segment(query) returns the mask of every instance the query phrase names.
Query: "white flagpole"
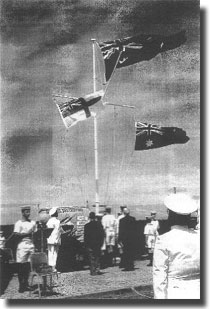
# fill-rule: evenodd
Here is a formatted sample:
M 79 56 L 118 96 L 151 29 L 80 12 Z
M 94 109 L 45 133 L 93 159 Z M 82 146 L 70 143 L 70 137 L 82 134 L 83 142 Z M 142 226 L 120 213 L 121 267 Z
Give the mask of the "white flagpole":
M 96 113 L 93 118 L 94 118 L 94 145 L 95 163 L 95 184 L 96 188 L 95 195 L 95 211 L 97 215 L 99 212 L 99 185 L 98 166 L 98 151 L 97 132 L 97 120 Z M 95 39 L 91 39 L 92 43 L 93 53 L 93 91 L 96 92 L 96 70 L 95 51 Z

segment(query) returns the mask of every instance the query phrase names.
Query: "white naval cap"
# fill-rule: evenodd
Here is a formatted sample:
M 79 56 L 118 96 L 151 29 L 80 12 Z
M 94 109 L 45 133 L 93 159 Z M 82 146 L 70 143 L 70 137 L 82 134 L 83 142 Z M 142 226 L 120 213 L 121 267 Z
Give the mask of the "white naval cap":
M 164 203 L 167 208 L 172 211 L 178 214 L 185 215 L 191 214 L 192 213 L 196 211 L 198 207 L 195 201 L 189 195 L 182 193 L 178 193 L 176 194 L 171 194 L 165 198 Z
M 55 214 L 57 210 L 57 207 L 54 207 L 50 209 L 49 214 L 51 216 Z

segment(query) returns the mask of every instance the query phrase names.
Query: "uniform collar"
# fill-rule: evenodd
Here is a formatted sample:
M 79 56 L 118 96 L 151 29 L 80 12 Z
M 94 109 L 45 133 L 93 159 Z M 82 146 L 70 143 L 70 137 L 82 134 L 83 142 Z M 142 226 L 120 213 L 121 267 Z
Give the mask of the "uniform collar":
M 171 230 L 175 229 L 184 230 L 188 230 L 188 226 L 187 225 L 183 226 L 177 225 L 173 225 L 172 227 L 171 225 Z

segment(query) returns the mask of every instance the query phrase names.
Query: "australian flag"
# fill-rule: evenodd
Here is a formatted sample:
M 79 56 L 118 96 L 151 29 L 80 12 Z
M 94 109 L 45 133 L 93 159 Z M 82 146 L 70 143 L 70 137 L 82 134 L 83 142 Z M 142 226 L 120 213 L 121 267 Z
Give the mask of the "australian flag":
M 140 122 L 135 122 L 136 134 L 135 150 L 145 150 L 162 147 L 167 146 L 173 144 L 182 144 L 186 143 L 189 139 L 189 137 L 187 136 L 185 131 L 180 128 L 174 127 L 163 127 L 151 124 L 144 123 Z
M 186 41 L 185 31 L 184 30 L 170 36 L 154 35 L 139 35 L 116 40 L 98 43 L 101 50 L 105 64 L 105 73 L 106 81 L 109 80 L 115 67 L 119 68 L 127 66 L 143 61 L 149 60 L 153 58 L 158 54 L 178 47 Z

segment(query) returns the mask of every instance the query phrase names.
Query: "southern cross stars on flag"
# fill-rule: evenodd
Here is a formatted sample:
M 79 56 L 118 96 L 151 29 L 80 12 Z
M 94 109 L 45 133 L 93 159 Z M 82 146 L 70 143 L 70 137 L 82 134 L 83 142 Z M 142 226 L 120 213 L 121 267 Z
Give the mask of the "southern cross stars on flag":
M 185 131 L 180 128 L 176 127 L 163 127 L 152 124 L 150 124 L 139 122 L 135 122 L 136 134 L 135 150 L 145 150 L 162 147 L 167 146 L 173 144 L 181 144 L 186 143 L 189 139 L 189 137 L 187 136 Z

